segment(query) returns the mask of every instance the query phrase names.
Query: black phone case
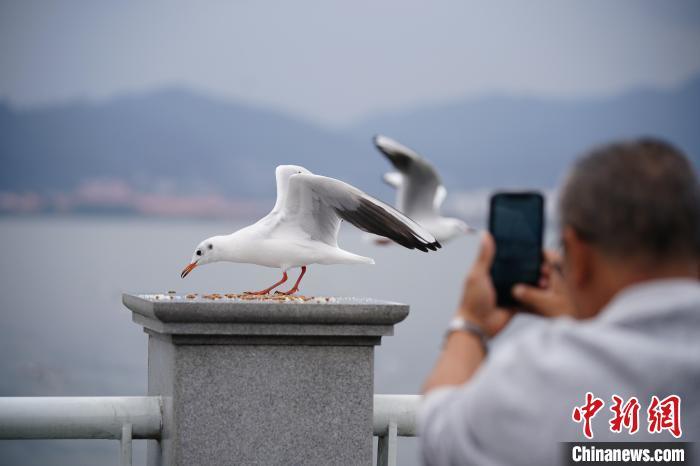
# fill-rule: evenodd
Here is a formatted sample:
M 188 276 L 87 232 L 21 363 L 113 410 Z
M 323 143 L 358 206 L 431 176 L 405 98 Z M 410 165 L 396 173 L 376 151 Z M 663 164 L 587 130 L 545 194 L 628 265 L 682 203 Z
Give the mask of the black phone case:
M 537 265 L 537 270 L 541 269 L 543 259 L 542 253 L 545 217 L 544 219 L 544 198 L 541 193 L 534 191 L 527 191 L 525 192 L 500 192 L 493 194 L 490 200 L 489 221 L 489 230 L 493 235 L 494 221 L 494 204 L 502 197 L 530 197 L 534 196 L 539 198 L 541 206 L 539 244 L 538 243 L 539 253 L 539 262 Z M 512 296 L 511 290 L 516 281 L 497 283 L 494 279 L 494 285 L 497 297 L 497 305 L 500 307 L 514 307 L 520 303 Z M 519 282 L 536 286 L 539 278 L 536 280 L 524 280 Z M 492 265 L 491 274 L 493 280 L 493 267 Z M 496 256 L 493 261 L 497 260 Z M 498 251 L 498 243 L 496 247 Z

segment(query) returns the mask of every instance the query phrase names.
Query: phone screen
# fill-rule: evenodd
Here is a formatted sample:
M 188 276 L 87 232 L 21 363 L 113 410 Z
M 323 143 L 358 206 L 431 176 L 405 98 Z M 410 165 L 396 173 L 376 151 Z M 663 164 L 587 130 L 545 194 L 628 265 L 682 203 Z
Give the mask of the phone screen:
M 512 306 L 517 304 L 511 294 L 512 287 L 517 283 L 536 285 L 539 279 L 542 260 L 543 228 L 544 218 L 544 200 L 542 194 L 535 192 L 524 192 L 520 193 L 498 193 L 492 196 L 490 206 L 489 229 L 495 240 L 496 246 L 496 253 L 491 270 L 491 274 L 497 294 L 498 306 Z

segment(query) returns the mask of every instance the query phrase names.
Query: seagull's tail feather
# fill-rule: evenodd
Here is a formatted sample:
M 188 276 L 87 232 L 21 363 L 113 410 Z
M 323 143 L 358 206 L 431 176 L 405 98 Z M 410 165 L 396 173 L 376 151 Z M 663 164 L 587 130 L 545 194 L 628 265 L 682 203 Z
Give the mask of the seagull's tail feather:
M 358 257 L 360 260 L 360 262 L 359 263 L 371 265 L 374 265 L 375 263 L 374 259 L 367 257 L 362 256 L 358 256 Z
M 372 265 L 376 263 L 372 258 L 361 256 L 339 248 L 332 252 L 334 253 L 325 260 L 318 262 L 324 264 L 367 264 Z

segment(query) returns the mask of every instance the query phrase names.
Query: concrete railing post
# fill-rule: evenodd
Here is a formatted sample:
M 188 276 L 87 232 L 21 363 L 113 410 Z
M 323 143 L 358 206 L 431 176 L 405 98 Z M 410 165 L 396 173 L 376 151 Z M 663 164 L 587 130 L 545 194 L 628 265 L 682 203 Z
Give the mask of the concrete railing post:
M 235 464 L 296 465 L 360 465 L 372 463 L 373 405 L 373 352 L 383 336 L 393 334 L 393 325 L 407 317 L 409 306 L 364 299 L 338 298 L 329 300 L 304 302 L 246 301 L 235 299 L 213 299 L 124 294 L 123 302 L 133 313 L 133 319 L 149 334 L 148 393 L 164 397 L 164 427 L 161 441 L 148 441 L 149 465 Z

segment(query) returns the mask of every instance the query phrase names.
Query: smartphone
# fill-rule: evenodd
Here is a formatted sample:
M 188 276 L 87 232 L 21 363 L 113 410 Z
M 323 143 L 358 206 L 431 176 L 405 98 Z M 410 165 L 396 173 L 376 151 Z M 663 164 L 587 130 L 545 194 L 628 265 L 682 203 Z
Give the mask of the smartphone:
M 491 275 L 497 294 L 497 305 L 509 307 L 518 304 L 511 294 L 512 287 L 519 282 L 536 286 L 539 280 L 543 257 L 544 199 L 540 192 L 500 192 L 493 195 L 490 200 L 489 229 L 496 242 L 496 253 L 491 269 Z

